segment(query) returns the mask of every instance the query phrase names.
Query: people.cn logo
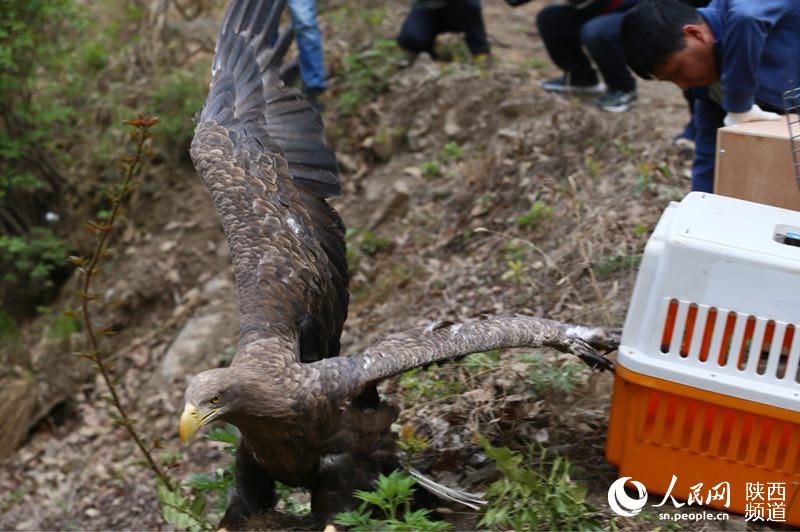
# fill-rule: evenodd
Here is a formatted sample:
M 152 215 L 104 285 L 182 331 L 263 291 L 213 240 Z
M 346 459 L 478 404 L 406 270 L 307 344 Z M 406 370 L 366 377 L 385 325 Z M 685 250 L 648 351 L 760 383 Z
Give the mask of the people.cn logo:
M 632 517 L 638 514 L 645 505 L 648 498 L 647 490 L 643 484 L 637 481 L 631 480 L 632 477 L 622 477 L 613 482 L 610 487 L 608 493 L 608 502 L 610 507 L 616 514 L 626 517 Z M 629 480 L 638 492 L 638 498 L 633 498 L 628 495 L 625 490 L 625 485 Z

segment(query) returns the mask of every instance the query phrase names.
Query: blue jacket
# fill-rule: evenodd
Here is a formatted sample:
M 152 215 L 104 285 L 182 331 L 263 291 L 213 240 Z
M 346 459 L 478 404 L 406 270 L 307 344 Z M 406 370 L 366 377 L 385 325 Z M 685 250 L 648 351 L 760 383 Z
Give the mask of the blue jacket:
M 726 112 L 746 112 L 757 102 L 763 109 L 783 110 L 782 95 L 786 90 L 800 86 L 800 0 L 714 0 L 709 6 L 698 10 L 710 26 L 715 38 L 714 48 L 724 96 L 722 102 L 711 97 L 708 90 L 693 91 L 697 97 L 693 119 L 696 132 L 692 190 L 712 191 L 717 128 L 722 127 Z

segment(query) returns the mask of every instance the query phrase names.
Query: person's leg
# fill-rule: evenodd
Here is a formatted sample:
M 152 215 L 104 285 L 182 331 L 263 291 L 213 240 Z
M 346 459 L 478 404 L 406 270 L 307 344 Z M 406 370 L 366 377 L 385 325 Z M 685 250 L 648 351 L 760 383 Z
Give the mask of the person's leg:
M 636 90 L 636 83 L 635 79 L 627 67 L 624 51 L 621 44 L 621 25 L 625 12 L 616 12 L 595 17 L 583 25 L 580 31 L 580 41 L 586 47 L 597 66 L 610 91 L 632 92 Z
M 692 191 L 713 192 L 715 166 L 717 129 L 723 125 L 725 111 L 717 104 L 708 102 L 698 98 L 695 102 L 694 113 L 692 117 L 695 128 L 695 156 L 692 168 Z
M 300 69 L 305 91 L 317 95 L 326 89 L 323 49 L 321 35 L 317 21 L 316 6 L 316 0 L 288 0 L 288 6 L 297 42 L 300 61 Z
M 437 33 L 437 19 L 436 12 L 440 10 L 428 9 L 412 9 L 406 18 L 396 39 L 399 46 L 404 49 L 414 54 L 424 52 L 428 52 L 433 58 L 435 55 L 433 50 Z
M 694 148 L 694 142 L 696 134 L 693 117 L 694 113 L 694 104 L 696 99 L 694 93 L 690 90 L 683 90 L 683 95 L 688 105 L 690 116 L 689 120 L 682 132 L 673 138 L 673 143 L 678 146 L 685 146 Z
M 591 86 L 598 84 L 598 79 L 589 59 L 582 50 L 580 38 L 581 27 L 587 20 L 581 12 L 569 5 L 552 5 L 541 10 L 537 16 L 536 22 L 539 33 L 544 43 L 551 60 L 567 74 L 570 84 L 578 86 Z
M 472 55 L 476 56 L 490 53 L 490 47 L 486 33 L 482 14 L 480 0 L 449 0 L 445 8 L 444 20 L 446 25 L 444 29 L 450 32 L 463 32 L 465 41 Z

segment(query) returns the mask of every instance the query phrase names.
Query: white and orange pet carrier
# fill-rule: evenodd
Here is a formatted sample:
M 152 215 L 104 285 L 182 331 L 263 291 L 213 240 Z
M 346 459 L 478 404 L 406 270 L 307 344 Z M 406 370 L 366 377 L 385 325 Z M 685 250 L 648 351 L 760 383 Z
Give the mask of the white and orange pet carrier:
M 607 448 L 607 460 L 619 466 L 620 473 L 644 484 L 651 493 L 666 494 L 674 474 L 677 478 L 671 494 L 686 501 L 692 485 L 730 483 L 730 506 L 724 506 L 724 501 L 710 501 L 709 506 L 746 514 L 748 499 L 747 483 L 785 484 L 785 522 L 800 527 L 800 246 L 800 213 L 705 193 L 692 193 L 666 209 L 646 247 L 624 327 L 615 380 Z

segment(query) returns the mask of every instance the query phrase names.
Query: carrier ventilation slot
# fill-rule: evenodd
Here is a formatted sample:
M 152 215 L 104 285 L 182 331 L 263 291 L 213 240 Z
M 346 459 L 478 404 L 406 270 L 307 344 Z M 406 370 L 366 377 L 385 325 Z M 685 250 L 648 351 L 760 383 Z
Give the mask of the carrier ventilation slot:
M 753 466 L 800 475 L 800 427 L 793 423 L 758 416 L 738 410 L 657 390 L 641 390 L 642 397 L 637 398 L 638 412 L 636 423 L 636 435 L 639 440 L 652 444 L 695 453 L 721 460 L 743 463 Z
M 671 299 L 666 302 L 661 337 L 660 352 L 665 355 L 740 372 L 754 374 L 786 382 L 800 383 L 800 340 L 795 333 L 796 326 L 769 319 L 675 299 Z

